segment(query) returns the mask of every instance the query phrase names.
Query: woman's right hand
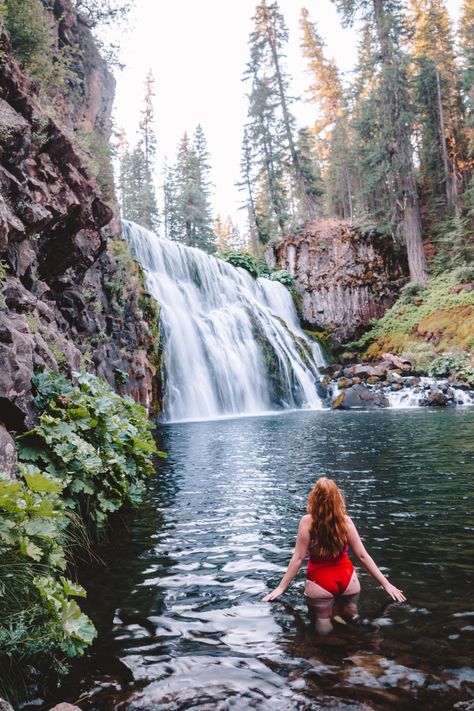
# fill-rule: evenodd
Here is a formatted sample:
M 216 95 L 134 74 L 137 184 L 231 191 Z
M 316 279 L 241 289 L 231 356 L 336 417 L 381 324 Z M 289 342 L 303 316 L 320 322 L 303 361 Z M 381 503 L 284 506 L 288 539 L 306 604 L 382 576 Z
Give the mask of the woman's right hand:
M 403 593 L 403 591 L 397 588 L 389 582 L 387 580 L 387 583 L 383 585 L 384 590 L 390 595 L 392 599 L 398 602 L 402 602 L 406 601 L 406 597 Z

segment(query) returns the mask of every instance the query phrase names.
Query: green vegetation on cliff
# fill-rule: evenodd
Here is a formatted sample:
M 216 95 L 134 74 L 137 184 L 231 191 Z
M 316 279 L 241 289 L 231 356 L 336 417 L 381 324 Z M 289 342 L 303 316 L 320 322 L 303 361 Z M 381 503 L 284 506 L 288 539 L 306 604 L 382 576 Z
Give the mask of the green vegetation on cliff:
M 0 20 L 4 25 L 9 35 L 15 57 L 20 61 L 26 73 L 37 82 L 41 94 L 45 97 L 53 98 L 58 90 L 64 91 L 70 71 L 69 67 L 72 57 L 71 53 L 66 50 L 58 48 L 51 26 L 49 15 L 42 3 L 37 0 L 0 0 Z
M 474 289 L 470 280 L 474 278 L 473 270 L 466 267 L 452 272 L 445 273 L 430 279 L 425 286 L 410 284 L 403 288 L 397 301 L 359 340 L 345 345 L 346 350 L 357 350 L 363 359 L 377 359 L 385 352 L 397 353 L 409 360 L 418 371 L 436 376 L 447 375 L 451 369 L 456 370 L 461 377 L 470 382 L 474 380 Z
M 263 257 L 260 259 L 249 253 L 230 250 L 222 252 L 217 255 L 222 260 L 227 262 L 233 266 L 242 268 L 249 272 L 251 276 L 255 278 L 260 277 L 265 277 L 275 281 L 279 281 L 291 291 L 293 291 L 295 287 L 294 277 L 286 270 L 270 270 L 267 265 Z
M 38 422 L 35 428 L 18 439 L 19 479 L 13 482 L 4 475 L 0 477 L 0 551 L 1 555 L 0 620 L 0 678 L 6 682 L 0 694 L 12 695 L 12 687 L 19 687 L 12 678 L 29 664 L 45 671 L 62 672 L 67 658 L 82 654 L 95 637 L 95 629 L 73 598 L 85 596 L 85 591 L 70 579 L 73 557 L 88 547 L 88 542 L 103 534 L 108 516 L 126 505 L 138 505 L 144 492 L 146 479 L 153 471 L 153 456 L 164 454 L 157 451 L 144 409 L 129 398 L 121 398 L 106 383 L 89 374 L 77 375 L 77 386 L 56 372 L 45 370 L 34 376 Z

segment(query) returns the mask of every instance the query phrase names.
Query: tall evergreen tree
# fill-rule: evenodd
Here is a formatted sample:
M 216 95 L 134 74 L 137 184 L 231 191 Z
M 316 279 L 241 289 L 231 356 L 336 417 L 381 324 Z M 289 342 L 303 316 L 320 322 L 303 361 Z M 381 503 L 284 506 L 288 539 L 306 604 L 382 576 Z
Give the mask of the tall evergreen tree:
M 277 114 L 271 83 L 266 77 L 259 76 L 259 67 L 251 62 L 248 72 L 252 74 L 252 87 L 249 97 L 249 122 L 247 126 L 247 133 L 253 145 L 253 154 L 257 163 L 255 171 L 256 176 L 254 180 L 259 183 L 259 193 L 265 192 L 265 203 L 267 212 L 255 211 L 258 228 L 259 239 L 263 243 L 274 237 L 284 235 L 288 224 L 289 212 L 288 199 L 285 183 L 284 175 L 286 164 L 286 156 L 285 145 L 282 133 L 282 123 Z M 271 232 L 262 228 L 263 222 L 273 225 Z
M 255 172 L 256 166 L 252 143 L 249 136 L 250 130 L 248 126 L 245 126 L 243 135 L 240 166 L 241 181 L 237 183 L 237 188 L 245 194 L 243 209 L 246 209 L 247 213 L 249 227 L 250 241 L 256 251 L 259 240 L 263 244 L 263 236 L 260 232 L 255 200 L 256 186 L 256 181 L 257 177 Z
M 464 196 L 465 207 L 468 217 L 468 227 L 471 237 L 472 244 L 474 229 L 474 0 L 464 0 L 461 10 L 459 27 L 461 70 L 461 84 L 465 101 L 466 111 L 465 128 L 467 144 L 467 155 L 464 168 L 466 182 L 468 186 Z
M 266 0 L 262 0 L 256 7 L 254 20 L 254 30 L 251 35 L 250 42 L 253 49 L 254 58 L 261 66 L 266 65 L 270 70 L 268 76 L 273 94 L 278 103 L 281 113 L 283 132 L 289 155 L 289 160 L 300 198 L 303 204 L 303 211 L 309 216 L 313 216 L 316 212 L 316 200 L 317 196 L 314 192 L 314 183 L 312 174 L 308 177 L 308 166 L 302 167 L 295 136 L 295 120 L 290 110 L 291 104 L 289 93 L 289 81 L 285 68 L 285 50 L 289 35 L 283 16 L 279 10 L 278 3 L 274 2 L 267 5 Z
M 381 123 L 379 130 L 385 134 L 386 160 L 390 166 L 390 174 L 394 189 L 390 202 L 393 219 L 406 246 L 411 281 L 425 281 L 427 276 L 426 256 L 422 239 L 421 222 L 418 193 L 413 161 L 413 151 L 411 142 L 413 122 L 408 92 L 407 69 L 407 59 L 402 49 L 403 31 L 402 5 L 401 0 L 333 0 L 341 12 L 347 23 L 352 23 L 357 16 L 361 16 L 373 26 L 378 48 L 377 59 L 374 69 L 378 76 L 378 93 Z
M 320 190 L 317 173 L 308 150 L 303 158 L 300 154 L 295 120 L 292 114 L 288 78 L 285 67 L 285 49 L 288 38 L 288 32 L 276 2 L 267 4 L 266 0 L 261 0 L 257 5 L 253 19 L 254 27 L 249 39 L 250 59 L 243 79 L 250 83 L 248 122 L 243 144 L 242 186 L 246 191 L 249 199 L 248 207 L 252 228 L 261 244 L 285 234 L 291 218 L 307 219 L 315 215 Z M 249 166 L 249 157 L 253 164 Z
M 465 144 L 463 132 L 463 105 L 461 96 L 459 72 L 455 56 L 454 39 L 447 9 L 442 0 L 411 0 L 412 27 L 411 52 L 414 62 L 415 95 L 417 119 L 420 135 L 420 178 L 434 205 L 439 204 L 439 198 L 444 195 L 448 206 L 458 219 L 461 215 L 461 199 L 462 183 L 461 164 L 465 156 Z
M 315 148 L 322 171 L 326 195 L 326 213 L 352 219 L 353 211 L 351 157 L 347 103 L 338 69 L 335 62 L 326 58 L 324 52 L 324 43 L 314 23 L 310 21 L 307 9 L 302 8 L 300 23 L 303 35 L 301 45 L 304 56 L 307 60 L 311 81 L 308 91 L 309 99 L 317 108 L 318 115 L 312 130 L 315 142 Z
M 133 149 L 125 146 L 120 163 L 120 176 L 119 180 L 122 214 L 125 219 L 129 219 L 151 230 L 156 230 L 159 226 L 159 217 L 154 180 L 156 141 L 154 126 L 153 101 L 153 77 L 150 71 L 145 81 L 144 105 L 141 114 L 141 118 L 139 126 L 139 140 Z
M 173 168 L 167 167 L 164 179 L 165 221 L 165 228 L 167 236 L 189 246 L 198 247 L 211 253 L 215 251 L 215 237 L 211 212 L 210 201 L 209 158 L 206 141 L 202 128 L 198 125 L 192 141 L 186 132 L 180 140 L 177 152 L 176 164 Z
M 217 248 L 219 252 L 236 251 L 242 251 L 246 248 L 245 240 L 242 239 L 238 227 L 234 225 L 229 215 L 224 221 L 219 213 L 214 224 L 214 232 L 216 236 Z

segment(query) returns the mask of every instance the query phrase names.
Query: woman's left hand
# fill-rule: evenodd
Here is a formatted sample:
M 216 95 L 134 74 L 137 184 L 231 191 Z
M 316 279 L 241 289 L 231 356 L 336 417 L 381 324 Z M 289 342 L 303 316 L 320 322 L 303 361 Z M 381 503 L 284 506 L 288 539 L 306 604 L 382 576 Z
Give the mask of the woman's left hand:
M 402 590 L 397 588 L 389 582 L 388 582 L 382 586 L 388 594 L 392 597 L 392 599 L 398 602 L 403 602 L 407 600 Z
M 286 588 L 284 588 L 280 586 L 278 586 L 278 587 L 264 597 L 263 601 L 272 601 L 276 599 L 278 597 L 285 592 Z

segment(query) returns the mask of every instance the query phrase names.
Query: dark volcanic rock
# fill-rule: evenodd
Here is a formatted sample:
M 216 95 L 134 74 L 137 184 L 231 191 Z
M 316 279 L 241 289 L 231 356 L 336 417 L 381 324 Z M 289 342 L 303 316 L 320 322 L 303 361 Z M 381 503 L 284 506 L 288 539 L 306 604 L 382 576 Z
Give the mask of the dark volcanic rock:
M 33 82 L 25 76 L 12 54 L 8 36 L 1 30 L 2 57 L 0 79 L 0 259 L 7 264 L 7 276 L 0 286 L 0 420 L 8 430 L 17 432 L 31 425 L 33 417 L 31 379 L 35 368 L 42 365 L 61 370 L 70 375 L 76 370 L 85 369 L 99 374 L 123 394 L 130 394 L 151 410 L 158 391 L 156 380 L 157 325 L 146 323 L 147 298 L 138 267 L 123 249 L 115 250 L 120 231 L 119 222 L 87 168 L 84 155 L 74 139 L 74 131 L 91 132 L 106 144 L 111 128 L 110 114 L 114 91 L 114 80 L 100 56 L 86 24 L 79 20 L 70 0 L 42 0 L 50 10 L 51 25 L 59 46 L 73 49 L 75 58 L 69 83 L 74 96 L 57 96 L 56 114 L 61 117 L 61 124 L 42 110 Z
M 370 390 L 364 386 L 359 384 L 351 387 L 343 391 L 332 404 L 333 409 L 375 409 L 389 406 L 389 401 L 381 394 Z
M 393 303 L 401 286 L 405 283 L 407 273 L 404 257 L 396 253 L 391 242 L 372 233 L 363 233 L 350 223 L 334 219 L 318 221 L 307 226 L 298 234 L 286 236 L 279 244 L 269 246 L 265 255 L 269 266 L 287 270 L 295 276 L 297 290 L 302 300 L 303 319 L 312 327 L 319 328 L 324 327 L 331 331 L 333 341 L 339 343 L 358 336 L 369 323 L 371 319 L 380 317 Z
M 440 390 L 434 389 L 430 389 L 426 394 L 421 404 L 425 406 L 434 406 L 443 407 L 447 405 L 449 400 L 448 395 Z

